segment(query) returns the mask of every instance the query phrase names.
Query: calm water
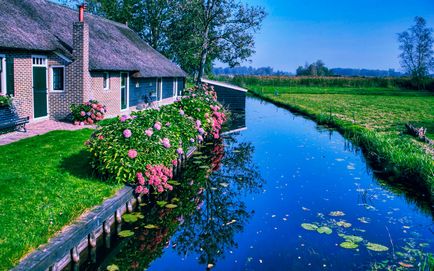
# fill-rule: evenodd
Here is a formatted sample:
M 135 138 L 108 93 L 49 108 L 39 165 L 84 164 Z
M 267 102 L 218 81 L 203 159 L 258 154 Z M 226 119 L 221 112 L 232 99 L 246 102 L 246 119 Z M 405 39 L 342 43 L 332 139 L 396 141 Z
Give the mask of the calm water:
M 253 98 L 247 98 L 245 125 L 248 129 L 225 136 L 224 142 L 205 146 L 189 162 L 179 181 L 177 192 L 160 200 L 160 206 L 142 205 L 142 216 L 137 213 L 138 222 L 124 224 L 122 229 L 132 229 L 136 235 L 124 239 L 102 263 L 102 268 L 118 266 L 122 270 L 203 270 L 210 268 L 217 270 L 388 270 L 418 270 L 424 268 L 428 260 L 427 254 L 434 252 L 434 228 L 431 202 L 409 198 L 400 187 L 393 188 L 373 176 L 361 153 L 357 151 L 339 134 L 317 126 L 314 122 L 305 119 L 273 105 Z M 344 248 L 339 245 L 346 241 L 345 245 L 354 248 Z M 173 204 L 176 208 L 167 208 L 168 202 Z

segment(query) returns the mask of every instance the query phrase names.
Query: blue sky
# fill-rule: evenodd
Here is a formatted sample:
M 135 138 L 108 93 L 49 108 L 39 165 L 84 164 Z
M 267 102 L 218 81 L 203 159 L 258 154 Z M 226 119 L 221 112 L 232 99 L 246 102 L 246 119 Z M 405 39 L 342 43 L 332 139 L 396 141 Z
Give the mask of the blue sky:
M 366 0 L 362 1 L 342 0 L 243 0 L 252 5 L 260 5 L 266 8 L 268 16 L 265 20 L 261 31 L 256 35 L 256 54 L 251 58 L 251 62 L 243 64 L 256 67 L 267 66 L 286 71 L 294 71 L 299 65 L 321 59 L 330 67 L 366 68 L 373 69 L 386 69 L 391 68 L 400 69 L 398 57 L 399 53 L 396 34 L 406 29 L 412 24 L 414 16 L 422 16 L 427 19 L 429 27 L 434 27 L 434 0 Z

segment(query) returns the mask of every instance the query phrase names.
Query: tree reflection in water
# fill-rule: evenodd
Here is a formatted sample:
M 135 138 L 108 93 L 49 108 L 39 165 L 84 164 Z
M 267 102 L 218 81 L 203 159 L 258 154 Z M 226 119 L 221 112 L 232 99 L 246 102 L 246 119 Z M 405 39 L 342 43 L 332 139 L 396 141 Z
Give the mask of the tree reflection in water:
M 199 211 L 192 214 L 180 228 L 179 233 L 175 239 L 176 245 L 176 249 L 180 255 L 185 255 L 193 253 L 199 255 L 199 264 L 210 264 L 215 265 L 218 259 L 224 255 L 227 251 L 237 247 L 234 238 L 235 234 L 243 231 L 244 226 L 251 215 L 243 200 L 243 194 L 249 193 L 260 192 L 263 182 L 258 172 L 256 166 L 252 164 L 252 155 L 254 150 L 252 145 L 248 143 L 244 143 L 236 144 L 234 137 L 227 137 L 225 140 L 226 148 L 222 144 L 218 144 L 213 147 L 211 155 L 205 155 L 210 157 L 211 167 L 201 181 L 204 185 L 203 198 L 203 206 L 199 205 Z
M 123 225 L 123 230 L 134 230 L 134 236 L 124 240 L 117 246 L 115 255 L 104 260 L 104 265 L 110 265 L 114 264 L 121 270 L 142 270 L 149 267 L 152 261 L 160 257 L 165 247 L 171 246 L 181 255 L 196 254 L 200 264 L 209 265 L 216 265 L 219 259 L 223 257 L 226 252 L 238 247 L 234 240 L 235 234 L 243 231 L 244 226 L 252 215 L 252 211 L 248 210 L 242 198 L 246 194 L 260 192 L 264 182 L 252 160 L 254 149 L 250 143 L 238 143 L 234 136 L 225 136 L 224 140 L 205 144 L 188 162 L 185 168 L 175 184 L 176 188 L 172 193 L 148 199 L 147 203 L 142 204 L 141 213 L 133 213 L 139 221 Z

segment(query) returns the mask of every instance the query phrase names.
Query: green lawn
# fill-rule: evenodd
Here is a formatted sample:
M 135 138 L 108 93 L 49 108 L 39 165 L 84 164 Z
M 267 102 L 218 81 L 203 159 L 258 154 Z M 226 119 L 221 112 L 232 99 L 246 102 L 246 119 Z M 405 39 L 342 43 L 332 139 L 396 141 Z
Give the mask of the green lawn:
M 78 131 L 54 131 L 41 136 L 26 139 L 4 146 L 0 146 L 0 208 L 0 270 L 8 269 L 17 264 L 20 258 L 40 245 L 46 243 L 53 235 L 82 214 L 87 209 L 99 204 L 106 198 L 114 194 L 121 186 L 105 183 L 92 176 L 89 164 L 89 155 L 85 150 L 83 142 L 87 139 L 93 131 L 87 129 Z
M 358 143 L 362 145 L 377 159 L 382 162 L 387 170 L 401 177 L 407 177 L 421 183 L 433 192 L 434 188 L 434 165 L 433 154 L 426 153 L 433 149 L 403 133 L 405 129 L 405 123 L 409 122 L 428 128 L 428 137 L 434 139 L 434 93 L 408 90 L 373 88 L 334 88 L 312 87 L 280 87 L 253 85 L 246 85 L 247 88 L 258 95 L 307 115 L 320 122 L 330 124 L 336 127 Z

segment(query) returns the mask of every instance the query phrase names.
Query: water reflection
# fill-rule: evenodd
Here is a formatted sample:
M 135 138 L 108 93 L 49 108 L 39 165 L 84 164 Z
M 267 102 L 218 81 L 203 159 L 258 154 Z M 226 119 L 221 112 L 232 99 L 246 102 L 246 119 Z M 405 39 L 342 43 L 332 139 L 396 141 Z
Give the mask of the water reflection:
M 133 229 L 134 237 L 123 240 L 105 260 L 103 267 L 115 264 L 122 270 L 141 270 L 148 267 L 152 270 L 201 270 L 212 267 L 218 270 L 429 270 L 429 261 L 434 261 L 428 255 L 434 251 L 434 245 L 431 201 L 419 196 L 420 191 L 411 191 L 405 183 L 382 181 L 380 171 L 371 169 L 358 149 L 338 133 L 262 101 L 248 98 L 246 114 L 241 114 L 239 124 L 231 127 L 250 127 L 228 135 L 222 141 L 204 146 L 189 162 L 182 174 L 178 177 L 175 192 L 158 199 L 150 199 L 137 216 L 137 222 L 123 225 L 123 230 Z
M 263 181 L 258 172 L 257 166 L 252 163 L 253 145 L 246 143 L 236 144 L 236 138 L 228 134 L 225 138 L 225 145 L 229 142 L 231 147 L 226 148 L 222 141 L 209 143 L 194 154 L 177 180 L 174 192 L 162 198 L 150 198 L 147 203 L 142 204 L 141 211 L 133 214 L 138 216 L 138 222 L 125 225 L 124 229 L 132 229 L 135 233 L 134 237 L 124 241 L 118 246 L 116 255 L 106 260 L 106 266 L 115 265 L 121 270 L 142 270 L 149 267 L 151 262 L 161 256 L 164 248 L 171 246 L 179 255 L 197 254 L 199 263 L 206 267 L 217 265 L 219 259 L 237 246 L 235 239 L 236 234 L 243 231 L 244 226 L 251 216 L 252 212 L 241 199 L 241 195 L 260 191 Z M 157 201 L 156 205 L 150 203 Z

